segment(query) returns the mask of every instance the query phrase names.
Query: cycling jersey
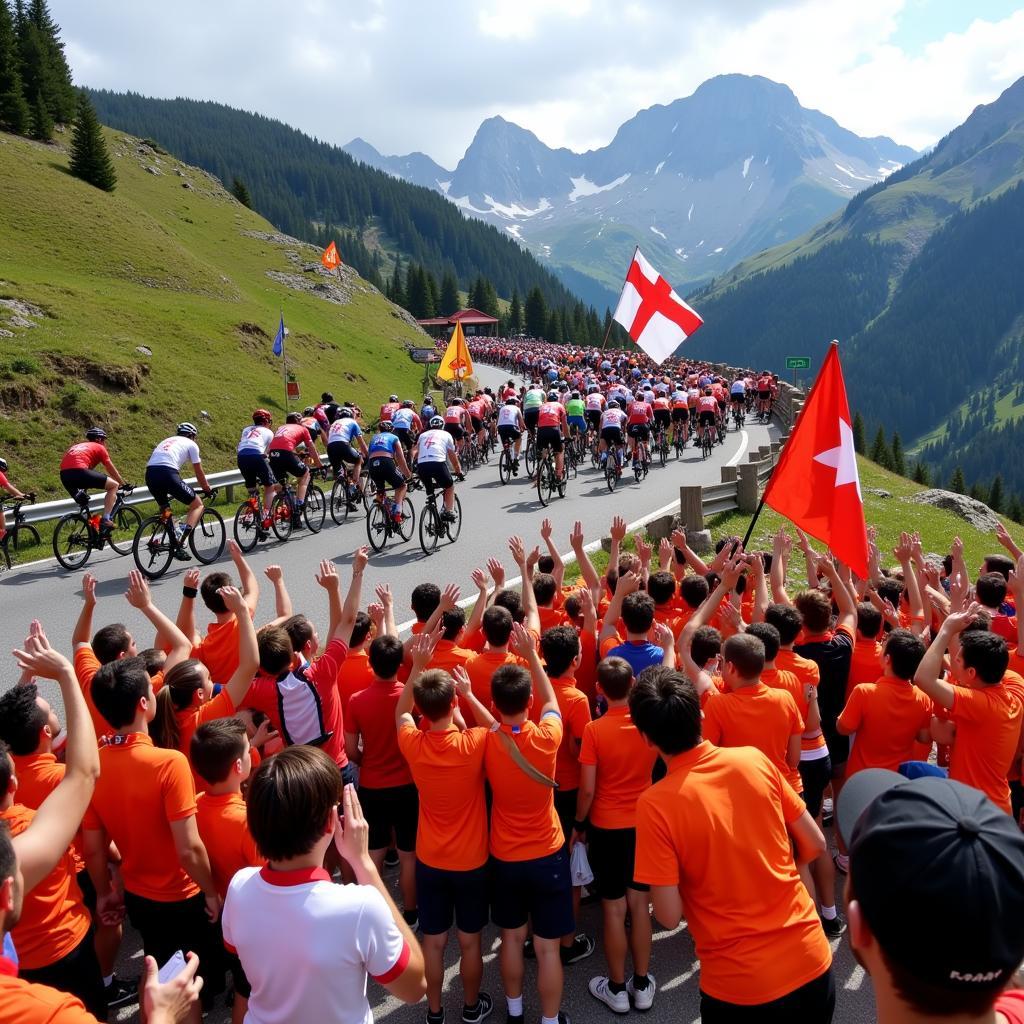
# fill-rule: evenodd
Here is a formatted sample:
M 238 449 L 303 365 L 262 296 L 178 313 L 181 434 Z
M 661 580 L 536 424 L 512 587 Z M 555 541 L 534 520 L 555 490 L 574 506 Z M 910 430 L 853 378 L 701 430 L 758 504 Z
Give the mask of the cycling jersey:
M 557 427 L 561 426 L 568 427 L 567 419 L 565 409 L 559 402 L 546 402 L 540 406 L 537 424 L 538 428 L 549 427 Z
M 77 469 L 93 470 L 97 465 L 108 463 L 111 459 L 104 445 L 97 442 L 86 441 L 74 445 L 69 448 L 63 457 L 59 467 L 60 470 Z
M 244 428 L 241 433 L 241 438 L 236 450 L 239 454 L 245 452 L 253 452 L 261 455 L 265 454 L 274 435 L 273 431 L 264 426 L 251 425 Z
M 425 463 L 446 463 L 449 453 L 455 452 L 456 448 L 455 443 L 451 435 L 442 429 L 429 429 L 418 438 L 418 449 L 417 464 L 421 465 Z
M 328 444 L 340 442 L 350 444 L 354 439 L 362 436 L 362 431 L 355 419 L 351 418 L 343 418 L 335 421 L 331 426 L 328 438 Z
M 697 407 L 700 412 L 708 412 L 717 413 L 718 407 L 717 399 L 712 395 L 703 395 L 699 398 Z
M 396 449 L 400 447 L 400 442 L 398 438 L 395 434 L 388 432 L 383 432 L 373 435 L 369 445 L 369 455 L 370 459 L 385 457 L 394 459 Z
M 587 395 L 585 402 L 585 406 L 586 410 L 591 412 L 600 411 L 605 407 L 605 398 L 599 393 L 592 393 Z
M 649 403 L 645 401 L 634 401 L 629 403 L 627 410 L 627 420 L 630 425 L 635 424 L 645 424 L 653 419 L 653 411 Z
M 455 424 L 461 424 L 463 421 L 463 416 L 466 409 L 462 406 L 451 406 L 446 409 L 444 417 L 446 423 Z
M 316 406 L 314 414 L 326 432 L 329 427 L 338 417 L 338 413 L 341 407 L 336 402 L 332 401 L 327 403 L 322 403 Z
M 712 393 L 717 402 L 723 402 L 726 400 L 727 394 L 724 388 L 721 384 L 716 384 L 712 386 Z
M 574 417 L 583 418 L 585 409 L 585 405 L 583 399 L 570 399 L 565 405 L 567 416 Z
M 601 416 L 600 427 L 603 430 L 607 428 L 616 428 L 620 429 L 626 420 L 626 415 L 623 410 L 617 408 L 605 410 Z
M 520 409 L 516 406 L 502 406 L 499 411 L 497 423 L 499 427 L 504 426 L 511 426 L 518 427 L 520 424 Z
M 487 413 L 487 404 L 480 399 L 476 399 L 468 404 L 467 409 L 471 417 L 481 421 Z
M 737 379 L 732 383 L 730 391 L 733 396 L 744 396 L 746 388 L 745 382 L 741 379 Z
M 301 424 L 283 424 L 277 431 L 269 444 L 269 451 L 282 451 L 295 452 L 299 446 L 311 444 L 312 438 L 309 430 Z
M 539 389 L 529 389 L 524 396 L 523 405 L 524 409 L 540 408 L 545 400 L 545 393 Z
M 674 391 L 671 397 L 671 407 L 674 409 L 689 407 L 689 399 L 687 393 L 682 391 Z
M 668 398 L 663 395 L 658 395 L 652 404 L 653 411 L 664 411 L 670 409 L 670 403 Z
M 433 405 L 427 404 L 422 407 L 420 411 L 420 417 L 422 422 L 428 423 L 430 419 L 437 414 L 437 410 Z
M 422 425 L 414 410 L 407 408 L 402 408 L 395 413 L 392 418 L 393 429 L 418 430 Z
M 772 385 L 772 379 L 768 376 L 763 376 L 757 379 L 757 391 L 762 394 L 770 392 Z
M 303 417 L 300 421 L 300 425 L 307 429 L 311 439 L 315 442 L 319 435 L 320 429 L 320 425 L 315 417 Z
M 691 408 L 696 408 L 701 396 L 699 390 L 695 388 L 688 389 L 688 403 Z
M 147 467 L 161 466 L 177 470 L 188 461 L 194 465 L 200 463 L 200 454 L 197 444 L 189 438 L 179 435 L 175 435 L 164 440 L 156 447 L 147 463 Z
M 379 419 L 382 421 L 391 420 L 394 414 L 400 407 L 399 403 L 389 403 L 391 402 L 381 405 Z

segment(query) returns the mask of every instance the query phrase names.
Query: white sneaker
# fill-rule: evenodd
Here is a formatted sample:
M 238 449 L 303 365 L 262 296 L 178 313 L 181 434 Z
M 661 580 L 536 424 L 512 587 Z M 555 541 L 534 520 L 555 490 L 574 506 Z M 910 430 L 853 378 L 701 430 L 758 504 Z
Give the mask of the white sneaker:
M 632 977 L 626 982 L 626 986 L 628 995 L 632 1000 L 633 1006 L 637 1011 L 645 1011 L 651 1008 L 656 990 L 656 981 L 652 974 L 647 975 L 649 983 L 646 989 L 642 990 L 635 989 Z
M 630 1009 L 630 1001 L 627 991 L 613 993 L 609 986 L 609 979 L 603 975 L 591 979 L 588 986 L 591 994 L 606 1005 L 613 1011 L 620 1014 L 628 1013 Z

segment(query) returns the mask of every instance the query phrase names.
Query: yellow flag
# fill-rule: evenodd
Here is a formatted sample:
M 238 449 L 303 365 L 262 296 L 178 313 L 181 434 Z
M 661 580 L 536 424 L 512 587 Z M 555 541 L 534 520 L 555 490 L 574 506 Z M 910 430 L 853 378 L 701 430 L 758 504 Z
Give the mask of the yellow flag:
M 457 321 L 454 333 L 451 338 L 439 368 L 437 376 L 445 380 L 463 380 L 472 374 L 473 370 L 472 362 L 461 324 Z

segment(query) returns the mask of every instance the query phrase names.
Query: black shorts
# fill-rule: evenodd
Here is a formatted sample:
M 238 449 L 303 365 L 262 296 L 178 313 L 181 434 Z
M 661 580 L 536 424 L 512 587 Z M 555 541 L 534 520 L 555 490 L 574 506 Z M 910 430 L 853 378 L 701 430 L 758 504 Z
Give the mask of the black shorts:
M 278 483 L 286 483 L 289 474 L 301 479 L 308 473 L 309 469 L 294 451 L 280 450 L 271 450 L 268 454 L 269 462 L 275 478 Z
M 760 389 L 757 393 L 757 397 L 761 402 L 766 402 L 770 399 L 771 395 L 771 391 L 760 391 Z
M 850 747 L 850 737 L 837 732 L 833 720 L 831 726 L 823 720 L 821 726 L 828 750 L 830 759 L 834 770 L 843 767 L 848 759 Z
M 482 428 L 483 424 L 481 418 L 474 416 L 470 416 L 473 433 L 479 432 Z
M 566 790 L 556 789 L 554 793 L 554 803 L 556 812 L 559 818 L 563 833 L 564 839 L 567 844 L 572 834 L 574 821 L 578 789 Z
M 78 997 L 88 1011 L 101 1021 L 106 1021 L 108 1010 L 101 971 L 94 947 L 94 934 L 91 927 L 78 945 L 63 957 L 43 967 L 33 969 L 21 967 L 18 975 L 26 981 L 47 986 Z
M 423 482 L 428 495 L 434 494 L 435 487 L 444 490 L 452 486 L 454 482 L 447 462 L 425 462 L 419 461 L 416 468 L 419 478 Z
M 108 478 L 107 476 L 94 470 L 82 469 L 64 469 L 59 472 L 60 481 L 72 499 L 79 490 L 104 489 Z
M 369 474 L 372 481 L 380 490 L 389 485 L 395 488 L 401 487 L 406 483 L 393 458 L 384 457 L 375 457 L 370 459 L 368 466 Z
M 489 918 L 488 885 L 488 869 L 486 863 L 477 869 L 461 871 L 445 870 L 426 865 L 417 858 L 415 867 L 417 900 L 420 928 L 424 935 L 444 935 L 454 922 L 459 931 L 468 934 L 477 934 L 485 927 Z
M 269 486 L 274 482 L 269 463 L 263 454 L 256 452 L 243 452 L 237 454 L 237 466 L 242 474 L 246 487 L 252 489 L 260 485 Z
M 394 829 L 397 849 L 403 852 L 413 852 L 415 848 L 418 814 L 418 791 L 413 783 L 399 786 L 380 788 L 359 787 L 358 794 L 362 809 L 369 826 L 369 850 L 385 849 L 390 845 L 392 829 Z
M 644 442 L 648 440 L 650 436 L 650 429 L 646 423 L 635 423 L 627 425 L 627 432 L 628 436 Z
M 656 427 L 662 427 L 667 428 L 671 421 L 671 410 L 654 410 L 654 423 Z
M 698 421 L 701 426 L 711 426 L 715 425 L 717 417 L 717 413 L 707 410 L 709 411 L 700 411 Z
M 76 878 L 83 897 L 83 903 L 95 921 L 95 914 L 97 903 L 97 896 L 95 888 L 89 875 L 87 869 L 84 868 L 76 874 Z
M 730 393 L 730 399 L 733 404 L 744 402 L 745 398 L 745 393 Z
M 221 922 L 219 921 L 213 926 L 219 946 L 219 959 L 216 965 L 217 978 L 219 982 L 225 971 L 231 972 L 234 989 L 236 994 L 248 999 L 251 994 L 251 985 L 245 973 L 237 954 L 224 945 Z M 214 974 L 214 968 L 212 964 L 210 974 Z
M 533 932 L 538 938 L 557 939 L 574 931 L 575 923 L 573 911 L 571 875 L 568 856 L 563 848 L 554 853 L 544 857 L 520 861 L 503 861 L 492 857 L 490 863 L 491 901 L 491 916 L 494 924 L 501 929 L 517 929 L 526 925 L 528 919 L 532 919 Z
M 171 497 L 187 505 L 191 505 L 196 496 L 194 489 L 182 480 L 180 473 L 176 470 L 165 466 L 150 466 L 145 469 L 145 484 L 160 507 L 169 506 Z
M 512 443 L 518 440 L 521 436 L 521 432 L 517 427 L 509 425 L 498 425 L 498 431 L 499 437 L 503 443 L 507 442 Z
M 622 445 L 624 441 L 621 428 L 617 427 L 605 427 L 601 429 L 600 436 L 601 440 L 605 442 L 607 446 Z
M 688 407 L 677 407 L 672 409 L 671 416 L 673 422 L 687 422 L 689 418 L 689 411 Z
M 587 852 L 590 865 L 595 877 L 595 884 L 600 899 L 615 900 L 625 897 L 627 888 L 642 892 L 649 892 L 649 885 L 634 881 L 636 833 L 634 828 L 618 829 L 604 829 L 591 825 L 587 832 Z
M 552 427 L 546 426 L 538 428 L 536 436 L 536 444 L 538 452 L 542 451 L 546 447 L 550 447 L 555 454 L 563 452 L 564 445 L 561 433 L 559 427 Z
M 801 1024 L 827 1024 L 833 1020 L 836 997 L 834 978 L 830 967 L 822 975 L 778 999 L 767 1003 L 752 1005 L 728 1003 L 700 992 L 700 1021 L 704 1024 L 741 1024 L 755 1022 L 766 1024 L 797 1022 Z
M 586 410 L 585 414 L 585 418 L 590 429 L 597 431 L 599 428 L 602 410 Z
M 456 441 L 462 440 L 465 436 L 465 431 L 461 424 L 445 422 L 444 430 L 451 435 Z
M 539 407 L 535 408 L 524 409 L 523 412 L 525 424 L 528 430 L 535 430 L 539 416 Z
M 807 810 L 812 818 L 817 818 L 822 809 L 823 795 L 831 780 L 832 769 L 830 756 L 813 760 L 801 760 L 798 767 L 799 772 L 803 786 L 803 797 Z
M 394 428 L 393 432 L 398 438 L 404 449 L 408 452 L 411 448 L 415 440 L 411 428 Z
M 361 455 L 346 441 L 335 441 L 327 445 L 327 454 L 333 472 L 336 476 L 340 471 L 343 463 L 354 465 L 360 461 Z

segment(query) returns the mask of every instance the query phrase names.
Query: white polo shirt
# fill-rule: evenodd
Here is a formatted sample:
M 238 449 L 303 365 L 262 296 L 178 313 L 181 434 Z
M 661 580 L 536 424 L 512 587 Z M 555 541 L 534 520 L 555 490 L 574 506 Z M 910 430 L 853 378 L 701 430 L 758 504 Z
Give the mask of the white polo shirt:
M 294 1024 L 299 1021 L 320 1024 L 372 1024 L 373 1018 L 366 996 L 367 974 L 384 985 L 398 977 L 407 967 L 411 953 L 382 895 L 370 885 L 335 885 L 322 867 L 281 873 L 265 867 L 242 869 L 231 879 L 223 909 L 222 926 L 225 945 L 237 953 L 252 988 L 246 1019 L 247 1024 Z

